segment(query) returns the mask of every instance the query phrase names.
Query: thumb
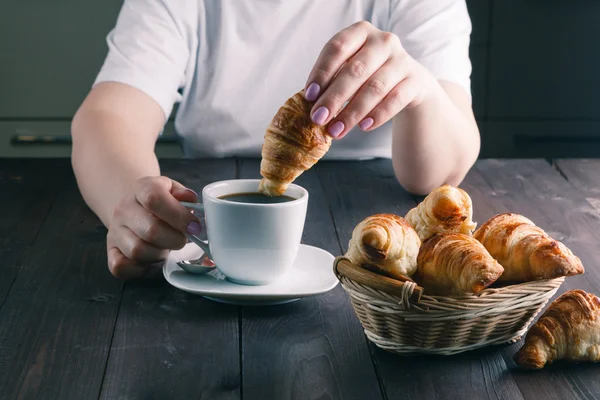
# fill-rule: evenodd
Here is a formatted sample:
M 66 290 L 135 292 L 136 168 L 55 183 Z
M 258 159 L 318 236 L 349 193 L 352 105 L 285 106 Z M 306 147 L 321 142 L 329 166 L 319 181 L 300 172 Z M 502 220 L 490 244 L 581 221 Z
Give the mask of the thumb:
M 194 203 L 198 201 L 198 194 L 193 190 L 186 187 L 180 183 L 176 181 L 172 180 L 171 194 L 179 201 L 191 202 Z

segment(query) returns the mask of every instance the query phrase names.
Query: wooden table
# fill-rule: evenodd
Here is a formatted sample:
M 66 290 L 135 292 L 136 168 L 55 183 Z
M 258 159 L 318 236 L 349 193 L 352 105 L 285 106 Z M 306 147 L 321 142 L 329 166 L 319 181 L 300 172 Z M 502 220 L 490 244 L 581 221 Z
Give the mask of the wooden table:
M 449 357 L 401 357 L 384 352 L 368 343 L 340 284 L 328 293 L 282 306 L 264 307 L 240 307 L 221 304 L 182 292 L 168 285 L 162 277 L 125 283 L 111 276 L 106 267 L 105 240 L 106 230 L 84 204 L 76 186 L 69 160 L 27 160 L 1 159 L 0 168 L 0 399 L 177 399 L 181 398 L 224 399 L 585 399 L 600 398 L 600 365 L 556 366 L 537 372 L 521 372 L 511 358 L 522 343 L 487 348 Z M 508 211 L 522 213 L 570 247 L 584 262 L 587 274 L 567 279 L 557 294 L 575 287 L 600 294 L 600 160 L 558 160 L 552 162 L 536 160 L 480 160 L 461 185 L 474 199 L 474 219 L 480 224 L 496 213 Z M 397 184 L 389 161 L 380 161 L 320 163 L 297 180 L 311 195 L 303 242 L 324 248 L 337 256 L 345 252 L 353 227 L 364 217 L 381 211 L 404 215 L 419 199 L 409 195 Z M 212 181 L 229 178 L 258 177 L 259 160 L 231 160 L 199 161 L 174 160 L 162 162 L 164 173 L 197 190 Z

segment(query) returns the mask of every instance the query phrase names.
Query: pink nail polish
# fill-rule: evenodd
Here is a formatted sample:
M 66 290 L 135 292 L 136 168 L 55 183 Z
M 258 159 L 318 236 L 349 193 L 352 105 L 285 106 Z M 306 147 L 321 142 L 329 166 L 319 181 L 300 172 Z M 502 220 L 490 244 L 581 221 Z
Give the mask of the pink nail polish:
M 308 87 L 305 93 L 305 96 L 306 100 L 311 101 L 311 102 L 316 100 L 320 92 L 320 86 L 316 83 L 312 82 Z
M 202 232 L 202 230 L 200 224 L 196 222 L 193 221 L 189 223 L 187 227 L 187 232 L 191 234 L 198 234 Z
M 337 138 L 341 133 L 344 130 L 345 126 L 343 122 L 339 121 L 337 121 L 332 125 L 328 128 L 328 132 L 333 138 Z
M 325 121 L 329 115 L 329 111 L 326 107 L 322 106 L 315 111 L 315 112 L 312 116 L 312 120 L 315 124 L 320 125 L 324 125 Z
M 358 124 L 363 131 L 366 130 L 373 125 L 374 121 L 373 118 L 369 117 L 364 119 Z
M 187 188 L 186 187 L 185 191 L 190 193 L 196 196 L 197 198 L 198 196 L 198 195 L 194 190 Z

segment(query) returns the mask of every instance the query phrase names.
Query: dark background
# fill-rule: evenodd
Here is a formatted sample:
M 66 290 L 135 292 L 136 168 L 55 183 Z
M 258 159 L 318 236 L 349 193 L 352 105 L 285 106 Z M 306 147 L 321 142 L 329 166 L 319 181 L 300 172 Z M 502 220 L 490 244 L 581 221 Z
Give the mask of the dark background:
M 588 0 L 469 0 L 468 4 L 473 24 L 471 55 L 473 66 L 472 84 L 474 107 L 482 135 L 481 157 L 600 157 L 600 56 L 597 50 L 597 41 L 600 36 L 600 2 Z M 105 36 L 114 25 L 122 0 L 11 0 L 2 3 L 0 16 L 0 157 L 38 157 L 69 156 L 70 144 L 22 145 L 11 143 L 13 135 L 48 135 L 69 136 L 70 119 L 89 89 L 106 54 Z M 180 154 L 175 143 L 160 143 L 157 147 L 158 156 L 176 156 Z M 173 129 L 171 123 L 166 126 L 167 140 Z

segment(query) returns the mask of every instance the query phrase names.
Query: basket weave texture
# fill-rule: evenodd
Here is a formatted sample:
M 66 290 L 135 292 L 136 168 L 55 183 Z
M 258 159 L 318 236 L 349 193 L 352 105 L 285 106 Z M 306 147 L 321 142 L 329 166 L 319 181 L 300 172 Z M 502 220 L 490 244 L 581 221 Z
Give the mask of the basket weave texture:
M 363 327 L 367 338 L 377 346 L 389 352 L 400 354 L 427 354 L 450 355 L 486 346 L 515 342 L 525 334 L 530 324 L 563 283 L 564 277 L 547 280 L 534 281 L 495 288 L 487 288 L 479 294 L 460 297 L 428 296 L 425 292 L 420 296 L 415 296 L 416 282 L 398 282 L 395 290 L 380 290 L 368 284 L 366 280 L 357 281 L 350 278 L 339 270 L 356 267 L 346 257 L 340 256 L 335 259 L 333 269 L 343 288 L 349 296 L 355 313 Z M 373 274 L 372 278 L 377 279 L 377 273 L 361 272 L 361 274 Z M 342 263 L 345 268 L 339 268 Z

